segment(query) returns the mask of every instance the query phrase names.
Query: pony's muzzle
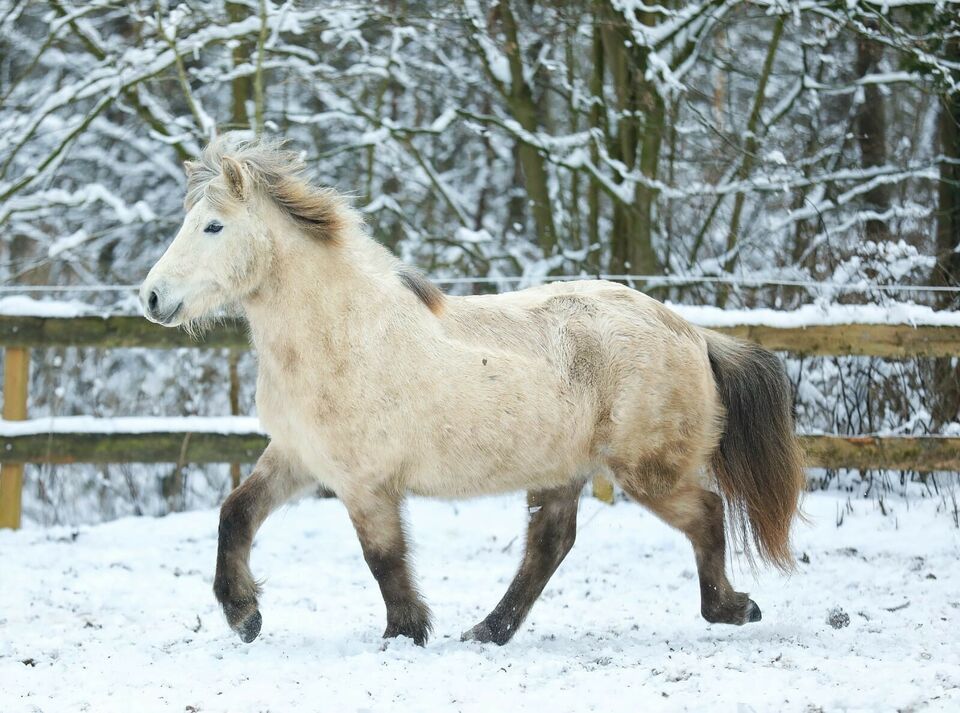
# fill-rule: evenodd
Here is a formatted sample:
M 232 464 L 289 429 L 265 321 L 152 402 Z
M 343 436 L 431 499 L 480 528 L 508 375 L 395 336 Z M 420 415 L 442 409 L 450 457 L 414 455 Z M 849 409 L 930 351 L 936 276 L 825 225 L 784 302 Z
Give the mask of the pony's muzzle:
M 183 300 L 172 301 L 160 284 L 150 288 L 146 284 L 141 288 L 139 296 L 142 308 L 146 317 L 151 321 L 168 327 L 183 309 Z

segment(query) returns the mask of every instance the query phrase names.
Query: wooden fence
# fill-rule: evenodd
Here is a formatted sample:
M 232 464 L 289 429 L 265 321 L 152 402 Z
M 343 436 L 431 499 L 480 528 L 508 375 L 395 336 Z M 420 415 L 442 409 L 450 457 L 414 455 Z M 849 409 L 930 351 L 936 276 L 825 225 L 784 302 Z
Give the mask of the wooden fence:
M 172 419 L 84 421 L 84 427 L 73 431 L 52 426 L 50 419 L 14 424 L 8 422 L 26 421 L 30 350 L 55 347 L 144 348 L 211 348 L 248 349 L 244 324 L 232 321 L 211 330 L 199 341 L 182 331 L 162 328 L 136 316 L 37 317 L 0 315 L 0 343 L 5 355 L 3 407 L 4 423 L 0 430 L 0 527 L 19 527 L 24 463 L 169 463 L 255 462 L 267 440 L 255 427 L 237 429 L 238 420 L 221 429 L 215 421 Z M 717 328 L 717 331 L 749 339 L 771 349 L 805 355 L 859 355 L 897 358 L 960 356 L 960 327 L 895 325 L 859 323 L 800 327 L 745 325 Z M 809 467 L 912 470 L 919 471 L 960 470 L 960 438 L 942 437 L 804 435 L 801 440 Z M 610 496 L 603 483 L 596 485 L 598 497 Z

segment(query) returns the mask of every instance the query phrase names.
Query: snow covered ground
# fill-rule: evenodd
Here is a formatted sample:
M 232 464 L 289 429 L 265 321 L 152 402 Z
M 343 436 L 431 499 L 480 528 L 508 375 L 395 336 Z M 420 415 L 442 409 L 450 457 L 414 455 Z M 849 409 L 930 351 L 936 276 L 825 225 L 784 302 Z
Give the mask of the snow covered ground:
M 402 639 L 382 648 L 383 606 L 343 509 L 337 501 L 307 501 L 275 514 L 261 530 L 253 556 L 254 573 L 266 578 L 261 639 L 245 646 L 227 629 L 211 593 L 217 522 L 215 510 L 155 518 L 126 519 L 93 527 L 0 532 L 0 712 L 109 711 L 485 711 L 790 710 L 960 710 L 960 535 L 940 500 L 885 501 L 886 516 L 874 501 L 849 501 L 835 492 L 807 497 L 811 524 L 798 527 L 794 545 L 804 561 L 792 578 L 738 571 L 735 584 L 751 592 L 763 610 L 763 622 L 741 628 L 709 625 L 700 619 L 693 556 L 684 539 L 630 502 L 608 507 L 588 497 L 582 500 L 578 543 L 513 641 L 504 647 L 459 642 L 459 633 L 482 618 L 503 592 L 520 556 L 524 511 L 520 496 L 454 503 L 413 500 L 409 512 L 420 581 L 436 616 L 435 636 L 423 650 Z M 826 620 L 835 606 L 849 614 L 849 627 L 834 629 Z

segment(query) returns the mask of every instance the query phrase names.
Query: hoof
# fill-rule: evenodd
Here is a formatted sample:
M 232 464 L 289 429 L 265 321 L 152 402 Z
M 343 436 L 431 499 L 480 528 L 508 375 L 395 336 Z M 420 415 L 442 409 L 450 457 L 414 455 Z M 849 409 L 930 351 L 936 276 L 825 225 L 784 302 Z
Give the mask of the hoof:
M 416 646 L 425 647 L 430 634 L 426 631 L 405 633 L 407 632 L 397 632 L 387 628 L 382 637 L 384 641 L 382 650 L 386 650 L 388 644 L 390 640 L 402 637 L 408 638 L 412 640 Z
M 460 638 L 461 642 L 472 641 L 478 641 L 482 643 L 488 642 L 492 640 L 490 634 L 489 629 L 483 621 L 470 629 L 462 633 Z
M 476 641 L 482 643 L 494 643 L 501 646 L 507 643 L 512 636 L 512 632 L 506 631 L 499 631 L 490 626 L 486 620 L 466 631 L 461 634 L 461 642 L 472 641 Z
M 251 643 L 256 639 L 260 632 L 262 624 L 262 617 L 260 611 L 256 610 L 235 628 L 235 629 L 241 640 L 245 643 Z
M 709 623 L 736 625 L 738 626 L 759 621 L 762 617 L 760 607 L 744 593 L 735 593 L 734 598 L 721 605 L 713 604 L 712 607 L 709 603 L 701 608 L 702 615 Z
M 416 645 L 423 647 L 429 638 L 432 628 L 429 608 L 423 603 L 416 602 L 401 606 L 395 606 L 389 609 L 387 615 L 387 626 L 383 634 L 383 639 L 388 639 L 405 636 L 413 640 Z
M 430 625 L 426 623 L 413 626 L 399 627 L 389 624 L 383 634 L 383 639 L 387 640 L 396 638 L 401 636 L 409 638 L 418 646 L 425 647 L 430 633 Z

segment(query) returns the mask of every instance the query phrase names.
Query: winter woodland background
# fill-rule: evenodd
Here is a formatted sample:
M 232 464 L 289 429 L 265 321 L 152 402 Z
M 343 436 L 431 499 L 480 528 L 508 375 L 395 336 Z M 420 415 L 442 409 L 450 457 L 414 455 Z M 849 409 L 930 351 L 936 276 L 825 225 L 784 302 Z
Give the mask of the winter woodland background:
M 0 1 L 0 299 L 32 285 L 117 287 L 32 294 L 38 298 L 76 299 L 114 310 L 136 310 L 132 290 L 175 233 L 182 217 L 183 160 L 195 155 L 211 135 L 230 128 L 286 137 L 304 153 L 316 179 L 352 194 L 377 238 L 438 279 L 487 278 L 479 282 L 446 282 L 451 292 L 509 289 L 560 275 L 636 275 L 628 281 L 663 301 L 788 309 L 804 304 L 915 302 L 953 309 L 957 294 L 916 289 L 916 285 L 960 285 L 960 8 L 953 3 L 678 0 L 521 0 L 269 2 L 82 2 Z M 229 353 L 211 350 L 160 351 L 67 349 L 35 353 L 30 415 L 222 415 L 230 412 Z M 957 360 L 887 361 L 871 357 L 791 360 L 801 430 L 846 433 L 959 433 Z M 229 487 L 228 467 L 32 466 L 27 469 L 26 517 L 44 523 L 86 521 L 214 504 Z M 817 485 L 877 493 L 889 489 L 936 490 L 937 480 L 903 473 L 816 473 Z M 240 357 L 240 413 L 252 413 L 255 362 L 249 353 Z

